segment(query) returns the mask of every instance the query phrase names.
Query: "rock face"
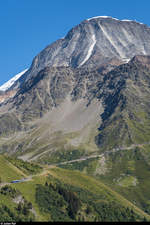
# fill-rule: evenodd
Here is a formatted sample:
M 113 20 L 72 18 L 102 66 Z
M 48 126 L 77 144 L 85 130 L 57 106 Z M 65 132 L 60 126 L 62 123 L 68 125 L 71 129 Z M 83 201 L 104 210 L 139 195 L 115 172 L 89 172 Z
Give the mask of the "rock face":
M 150 28 L 143 24 L 134 21 L 130 21 L 124 20 L 125 21 L 118 20 L 114 18 L 108 17 L 96 17 L 84 21 L 69 31 L 65 38 L 58 40 L 52 44 L 48 46 L 35 57 L 31 66 L 29 70 L 20 78 L 19 83 L 33 76 L 36 76 L 38 72 L 46 67 L 67 67 L 76 68 L 87 67 L 93 69 L 100 67 L 109 62 L 113 59 L 118 61 L 126 62 L 130 59 L 136 55 L 150 55 Z
M 117 146 L 133 144 L 137 142 L 141 143 L 147 141 L 149 136 L 149 127 L 145 123 L 149 124 L 148 120 L 149 110 L 149 99 L 150 93 L 149 86 L 150 66 L 150 28 L 143 24 L 132 21 L 122 21 L 108 17 L 99 17 L 86 20 L 71 30 L 64 39 L 61 39 L 49 46 L 36 56 L 29 70 L 22 75 L 13 85 L 9 91 L 17 90 L 14 97 L 0 105 L 0 122 L 2 126 L 0 130 L 0 151 L 5 151 L 7 150 L 13 154 L 23 155 L 24 159 L 37 160 L 49 160 L 53 158 L 53 152 L 57 153 L 63 150 L 74 149 L 79 148 L 83 154 L 88 154 Z M 144 124 L 141 130 L 137 127 L 139 122 Z M 132 117 L 138 123 L 132 125 Z M 145 132 L 145 136 L 142 136 L 142 132 Z M 118 139 L 114 138 L 119 134 Z
M 64 39 L 59 40 L 45 49 L 35 58 L 33 62 L 31 71 L 37 70 L 41 70 L 44 66 L 69 66 L 74 68 L 79 67 L 86 65 L 95 67 L 95 65 L 100 65 L 113 58 L 116 58 L 124 60 L 132 58 L 135 55 L 146 55 L 150 54 L 150 29 L 146 25 L 142 24 L 132 21 L 121 21 L 111 18 L 106 18 L 100 17 L 84 21 L 69 32 Z
M 120 66 L 111 71 L 105 76 L 102 91 L 98 93 L 97 97 L 101 99 L 103 98 L 103 103 L 105 106 L 104 112 L 101 115 L 102 121 L 103 121 L 99 128 L 100 133 L 96 138 L 97 144 L 102 147 L 110 149 L 116 147 L 129 146 L 136 143 L 149 143 L 149 139 L 150 135 L 149 128 L 150 102 L 150 97 L 149 99 L 150 91 L 150 56 L 136 56 L 128 63 Z

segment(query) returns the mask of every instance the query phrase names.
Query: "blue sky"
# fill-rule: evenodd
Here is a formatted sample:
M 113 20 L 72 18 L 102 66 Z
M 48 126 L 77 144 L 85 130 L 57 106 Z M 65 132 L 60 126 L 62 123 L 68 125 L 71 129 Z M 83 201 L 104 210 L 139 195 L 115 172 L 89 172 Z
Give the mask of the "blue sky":
M 150 26 L 150 0 L 127 0 L 123 1 L 117 0 L 0 0 L 0 86 L 16 74 L 27 68 L 31 65 L 34 56 L 36 56 L 41 50 L 54 41 L 65 36 L 68 31 L 74 26 L 78 24 L 85 19 L 96 16 L 106 15 L 118 18 L 119 19 L 127 19 L 136 20 L 144 23 Z

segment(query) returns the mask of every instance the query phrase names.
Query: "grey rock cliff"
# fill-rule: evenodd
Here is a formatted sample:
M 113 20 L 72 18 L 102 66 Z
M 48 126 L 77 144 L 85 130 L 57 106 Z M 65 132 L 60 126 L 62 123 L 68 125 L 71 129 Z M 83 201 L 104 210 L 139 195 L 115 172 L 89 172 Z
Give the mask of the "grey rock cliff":
M 88 20 L 86 20 L 69 31 L 65 38 L 61 39 L 50 45 L 37 55 L 34 60 L 31 67 L 30 74 L 34 74 L 42 69 L 47 66 L 69 66 L 74 68 L 83 66 L 87 65 L 91 67 L 99 66 L 104 63 L 113 58 L 121 59 L 124 60 L 132 58 L 135 55 L 150 55 L 150 28 L 143 24 L 138 23 L 134 21 L 123 21 L 117 20 L 109 17 L 107 18 L 99 17 Z
M 105 64 L 111 60 L 118 60 L 126 63 L 130 59 L 136 55 L 150 55 L 150 28 L 146 25 L 134 21 L 130 21 L 124 20 L 125 21 L 118 20 L 114 18 L 108 17 L 98 17 L 86 20 L 85 20 L 78 25 L 71 29 L 65 37 L 65 38 L 60 39 L 48 46 L 37 55 L 34 59 L 30 68 L 16 83 L 22 83 L 26 80 L 33 76 L 36 76 L 38 72 L 46 67 L 69 67 L 76 68 L 87 67 L 93 69 L 100 67 Z

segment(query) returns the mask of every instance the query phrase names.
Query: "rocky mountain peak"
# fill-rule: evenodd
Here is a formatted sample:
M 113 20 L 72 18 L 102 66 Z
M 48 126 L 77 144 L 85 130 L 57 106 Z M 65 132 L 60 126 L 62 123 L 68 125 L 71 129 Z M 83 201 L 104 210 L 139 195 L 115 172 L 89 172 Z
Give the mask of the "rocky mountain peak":
M 105 68 L 112 62 L 116 65 L 123 63 L 127 63 L 131 58 L 137 55 L 150 55 L 150 28 L 144 24 L 129 20 L 119 20 L 115 18 L 108 16 L 99 16 L 84 20 L 79 24 L 71 29 L 64 38 L 60 39 L 53 43 L 49 45 L 43 50 L 35 57 L 29 70 L 22 75 L 14 84 L 11 88 L 19 87 L 23 83 L 32 77 L 36 77 L 39 72 L 46 67 L 59 67 L 82 68 L 97 69 L 105 67 Z
M 36 76 L 38 72 L 46 67 L 62 67 L 60 66 L 75 68 L 87 67 L 92 69 L 93 68 L 98 68 L 106 64 L 111 60 L 118 60 L 124 63 L 128 62 L 130 59 L 136 55 L 150 55 L 150 28 L 143 24 L 139 23 L 135 21 L 124 20 L 120 20 L 110 17 L 103 16 L 99 17 L 96 17 L 85 20 L 70 30 L 64 38 L 60 39 L 48 46 L 35 57 L 29 70 L 24 76 L 25 80 L 30 78 L 32 76 Z

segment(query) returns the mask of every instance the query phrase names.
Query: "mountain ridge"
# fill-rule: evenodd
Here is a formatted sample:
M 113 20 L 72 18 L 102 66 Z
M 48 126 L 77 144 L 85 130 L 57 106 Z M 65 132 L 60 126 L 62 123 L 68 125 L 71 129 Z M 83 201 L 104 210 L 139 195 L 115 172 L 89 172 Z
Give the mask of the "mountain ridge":
M 135 75 L 133 77 L 129 74 L 136 73 L 140 71 L 149 74 L 149 67 L 145 66 L 145 62 L 149 62 L 149 56 L 136 56 L 128 63 L 120 65 L 109 72 L 103 74 L 97 70 L 93 71 L 87 71 L 62 67 L 56 68 L 47 68 L 39 73 L 37 77 L 32 79 L 25 83 L 25 87 L 20 90 L 13 101 L 5 105 L 10 107 L 10 109 L 14 111 L 13 120 L 13 124 L 11 114 L 7 113 L 1 117 L 2 124 L 1 129 L 2 135 L 5 129 L 6 134 L 9 134 L 12 128 L 16 132 L 22 130 L 23 137 L 26 137 L 26 130 L 32 133 L 34 127 L 40 130 L 40 136 L 35 138 L 48 143 L 48 152 L 51 152 L 55 147 L 56 141 L 52 137 L 51 141 L 47 139 L 49 134 L 55 137 L 54 133 L 61 131 L 62 135 L 60 139 L 60 145 L 68 149 L 69 147 L 74 148 L 88 142 L 90 139 L 90 130 L 94 129 L 91 138 L 94 135 L 98 137 L 98 128 L 104 132 L 110 121 L 111 115 L 115 115 L 115 111 L 120 101 L 122 101 L 122 106 L 126 107 L 124 100 L 129 94 L 122 95 L 123 87 L 129 78 L 134 80 L 137 79 Z M 24 141 L 18 139 L 18 137 L 12 137 L 13 142 L 15 140 L 19 141 L 21 148 L 27 151 Z M 99 151 L 95 145 L 94 138 L 91 142 L 91 150 L 93 147 L 93 151 Z M 69 132 L 73 132 L 75 136 L 68 139 Z M 139 79 L 148 79 L 147 74 L 145 78 L 140 75 Z M 7 130 L 5 124 L 5 119 L 9 125 Z M 142 138 L 141 143 L 145 142 L 145 138 Z M 108 135 L 104 135 L 105 142 Z M 122 118 L 120 108 L 119 113 L 121 116 L 118 117 Z M 149 111 L 146 105 L 145 107 L 146 111 Z M 116 138 L 116 144 L 120 146 Z M 35 142 L 35 146 L 41 144 Z M 89 149 L 89 147 L 86 143 L 85 147 Z M 143 61 L 139 63 L 139 58 Z M 109 149 L 110 145 L 106 142 Z M 61 144 L 62 141 L 67 144 Z M 131 144 L 135 143 L 134 139 Z M 121 98 L 117 96 L 125 96 Z M 30 123 L 34 125 L 26 125 Z M 41 133 L 43 129 L 45 133 Z M 148 99 L 145 99 L 147 104 Z M 98 140 L 103 140 L 103 137 Z M 85 86 L 85 80 L 87 84 Z M 16 148 L 18 145 L 16 142 Z
M 17 86 L 30 77 L 36 75 L 39 71 L 45 67 L 50 66 L 59 66 L 72 67 L 87 66 L 93 68 L 98 67 L 107 62 L 111 59 L 115 58 L 124 62 L 129 61 L 134 55 L 145 54 L 150 54 L 150 50 L 148 47 L 149 45 L 143 46 L 144 42 L 148 42 L 149 39 L 147 38 L 150 33 L 150 29 L 147 25 L 133 21 L 123 20 L 119 20 L 115 18 L 105 16 L 95 17 L 97 18 L 86 19 L 76 26 L 69 31 L 64 38 L 58 40 L 49 45 L 37 55 L 34 59 L 30 68 L 16 83 Z M 117 30 L 113 33 L 113 29 Z M 135 32 L 137 37 L 135 39 Z M 100 44 L 103 43 L 103 46 Z

